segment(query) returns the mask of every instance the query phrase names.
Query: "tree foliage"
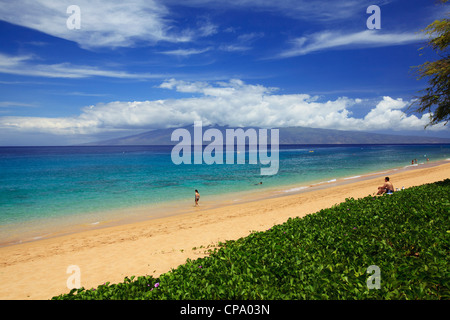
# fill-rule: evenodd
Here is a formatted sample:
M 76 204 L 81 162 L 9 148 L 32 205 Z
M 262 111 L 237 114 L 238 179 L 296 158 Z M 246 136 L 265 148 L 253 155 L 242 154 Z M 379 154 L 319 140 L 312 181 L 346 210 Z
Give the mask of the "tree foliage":
M 432 49 L 440 56 L 439 60 L 430 62 L 428 61 L 421 65 L 415 67 L 416 71 L 420 79 L 427 77 L 429 86 L 425 89 L 421 91 L 422 95 L 418 99 L 413 105 L 419 105 L 414 111 L 421 113 L 430 112 L 430 121 L 427 125 L 434 125 L 443 121 L 447 124 L 450 119 L 450 57 L 448 47 L 450 40 L 450 19 L 446 18 L 441 20 L 437 20 L 432 23 L 424 30 L 425 34 L 429 36 L 427 46 Z M 440 0 L 438 1 L 445 5 L 449 0 Z

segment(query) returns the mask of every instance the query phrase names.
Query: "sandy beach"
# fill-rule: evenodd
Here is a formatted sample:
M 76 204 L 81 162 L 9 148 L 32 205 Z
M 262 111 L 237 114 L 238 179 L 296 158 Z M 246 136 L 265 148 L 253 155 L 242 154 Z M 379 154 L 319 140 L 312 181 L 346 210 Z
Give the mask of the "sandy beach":
M 195 259 L 206 255 L 205 250 L 213 247 L 220 241 L 231 240 L 246 236 L 253 231 L 267 230 L 274 225 L 282 223 L 291 217 L 301 217 L 344 201 L 347 197 L 360 198 L 374 193 L 383 182 L 384 175 L 389 175 L 395 188 L 406 188 L 450 178 L 450 161 L 442 161 L 439 165 L 425 164 L 420 166 L 368 176 L 309 188 L 305 192 L 279 194 L 254 201 L 250 201 L 213 207 L 202 207 L 202 198 L 199 207 L 194 208 L 183 214 L 122 225 L 74 233 L 68 235 L 8 246 L 0 248 L 0 299 L 49 299 L 53 296 L 68 292 L 67 280 L 71 274 L 67 273 L 67 268 L 72 265 L 79 266 L 82 287 L 91 288 L 109 281 L 113 283 L 121 282 L 127 276 L 159 275 L 177 267 L 188 259 Z

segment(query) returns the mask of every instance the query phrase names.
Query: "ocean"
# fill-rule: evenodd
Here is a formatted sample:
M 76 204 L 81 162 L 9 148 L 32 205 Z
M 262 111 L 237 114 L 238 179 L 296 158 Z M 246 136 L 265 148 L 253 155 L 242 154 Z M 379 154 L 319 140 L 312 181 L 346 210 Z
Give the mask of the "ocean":
M 80 224 L 94 225 L 120 218 L 125 221 L 128 216 L 136 218 L 142 211 L 129 208 L 145 208 L 145 218 L 162 213 L 160 208 L 192 207 L 194 203 L 194 190 L 198 189 L 201 195 L 200 204 L 210 203 L 216 199 L 239 200 L 240 195 L 258 191 L 295 192 L 307 188 L 309 184 L 331 182 L 341 179 L 353 179 L 365 174 L 410 166 L 413 159 L 417 159 L 417 167 L 428 162 L 450 159 L 450 144 L 436 145 L 281 145 L 279 152 L 279 169 L 276 175 L 260 175 L 260 169 L 266 165 L 248 163 L 248 151 L 245 164 L 173 164 L 171 157 L 172 146 L 81 146 L 59 147 L 0 147 L 0 244 L 13 241 L 17 242 L 46 237 L 46 227 L 53 226 L 53 230 L 64 227 L 69 228 Z

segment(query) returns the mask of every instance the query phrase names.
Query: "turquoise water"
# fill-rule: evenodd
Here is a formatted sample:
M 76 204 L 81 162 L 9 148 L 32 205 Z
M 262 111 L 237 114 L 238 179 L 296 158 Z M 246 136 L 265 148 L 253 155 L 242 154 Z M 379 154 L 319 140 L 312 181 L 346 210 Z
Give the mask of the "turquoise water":
M 164 203 L 172 201 L 193 202 L 194 190 L 199 189 L 203 201 L 209 197 L 231 193 L 255 190 L 255 184 L 263 182 L 259 189 L 290 185 L 299 186 L 314 182 L 326 181 L 410 165 L 412 159 L 417 159 L 418 163 L 441 160 L 450 158 L 450 145 L 349 145 L 335 146 L 292 145 L 279 147 L 279 172 L 275 175 L 263 177 L 260 173 L 261 164 L 248 164 L 248 153 L 246 164 L 176 165 L 171 161 L 171 146 L 59 147 L 0 147 L 0 231 L 4 232 L 5 228 L 13 227 L 19 232 L 21 224 L 32 222 L 38 224 L 45 219 L 79 217 L 115 209 Z

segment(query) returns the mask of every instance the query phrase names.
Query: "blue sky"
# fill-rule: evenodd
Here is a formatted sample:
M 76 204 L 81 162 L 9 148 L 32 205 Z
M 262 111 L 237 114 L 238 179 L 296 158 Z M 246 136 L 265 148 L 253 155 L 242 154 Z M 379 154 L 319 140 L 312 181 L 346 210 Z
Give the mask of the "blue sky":
M 354 0 L 315 1 L 299 0 L 255 0 L 233 1 L 206 0 L 98 1 L 76 0 L 0 0 L 0 145 L 67 145 L 94 141 L 138 133 L 152 129 L 185 126 L 200 120 L 205 124 L 274 127 L 293 126 L 446 137 L 450 137 L 448 126 L 438 125 L 423 130 L 429 116 L 409 113 L 406 108 L 427 84 L 425 79 L 418 82 L 410 67 L 438 57 L 428 49 L 419 51 L 426 39 L 421 31 L 435 19 L 444 18 L 449 5 L 438 5 L 432 0 L 388 0 L 376 1 Z M 365 12 L 371 4 L 380 7 L 381 29 L 369 29 L 366 23 L 372 13 Z M 75 15 L 66 9 L 75 4 L 80 10 L 80 29 L 68 28 Z

